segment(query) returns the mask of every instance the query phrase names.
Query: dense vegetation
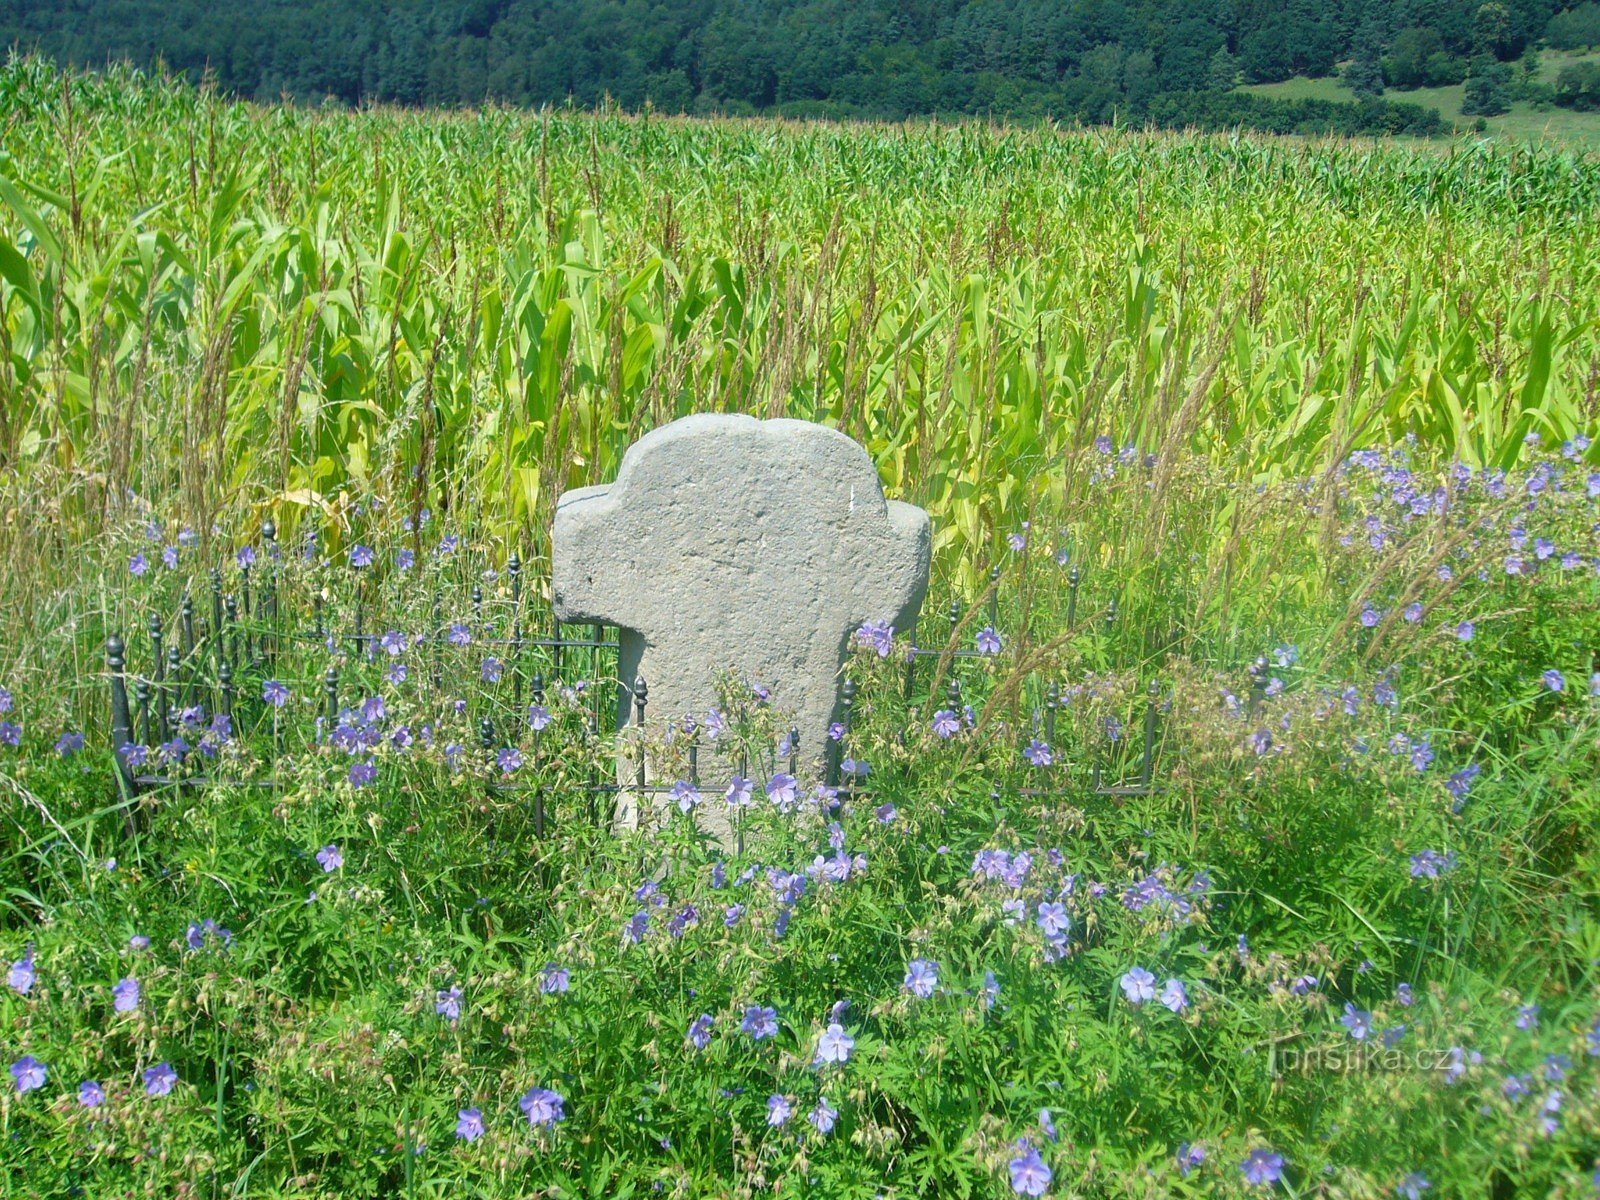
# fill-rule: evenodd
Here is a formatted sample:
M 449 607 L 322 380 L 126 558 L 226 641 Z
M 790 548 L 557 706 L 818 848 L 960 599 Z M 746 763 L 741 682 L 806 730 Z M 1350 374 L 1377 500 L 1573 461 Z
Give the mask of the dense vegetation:
M 1600 1163 L 1599 448 L 1600 165 L 1566 153 L 993 126 L 808 125 L 602 113 L 257 107 L 131 72 L 68 76 L 34 58 L 0 71 L 0 1067 L 0 1179 L 17 1194 L 302 1196 L 923 1195 L 1584 1196 Z M 908 702 L 892 646 L 858 647 L 859 717 L 845 747 L 871 797 L 788 782 L 777 714 L 730 681 L 725 734 L 754 764 L 740 847 L 708 843 L 685 810 L 726 802 L 717 760 L 638 837 L 606 836 L 577 783 L 610 767 L 614 745 L 588 735 L 589 692 L 557 686 L 548 656 L 507 654 L 509 553 L 520 552 L 534 628 L 554 496 L 608 478 L 641 430 L 709 409 L 800 417 L 842 428 L 869 448 L 892 495 L 926 505 L 936 526 L 935 586 L 919 641 L 990 652 L 924 669 Z M 364 619 L 367 643 L 282 637 L 274 658 L 234 647 L 233 714 L 203 625 L 199 681 L 166 730 L 109 731 L 103 641 L 121 630 L 146 674 L 150 613 L 172 622 L 214 567 L 230 593 L 280 575 L 286 633 Z M 1124 780 L 1151 703 L 1161 732 L 1153 794 L 1095 792 L 1093 764 Z M 117 762 L 172 779 L 221 778 L 220 788 L 149 787 L 130 820 Z M 533 670 L 552 681 L 539 712 L 529 705 Z M 683 751 L 649 743 L 666 778 Z
M 227 91 L 264 101 L 376 100 L 406 104 L 601 104 L 607 97 L 629 110 L 778 112 L 793 115 L 902 117 L 909 114 L 986 114 L 1140 124 L 1147 121 L 1372 132 L 1438 133 L 1415 114 L 1394 114 L 1384 104 L 1348 105 L 1332 115 L 1294 103 L 1220 105 L 1216 97 L 1236 83 L 1330 75 L 1341 61 L 1398 63 L 1393 83 L 1419 78 L 1462 81 L 1470 63 L 1513 61 L 1547 32 L 1564 46 L 1589 37 L 1594 4 L 1574 6 L 1555 0 L 1289 0 L 1232 0 L 1212 5 L 1179 0 L 771 0 L 758 4 L 697 0 L 654 3 L 587 0 L 321 0 L 314 4 L 275 0 L 243 7 L 198 0 L 2 0 L 0 41 L 93 67 L 122 57 L 147 67 L 161 61 L 195 81 L 207 74 Z

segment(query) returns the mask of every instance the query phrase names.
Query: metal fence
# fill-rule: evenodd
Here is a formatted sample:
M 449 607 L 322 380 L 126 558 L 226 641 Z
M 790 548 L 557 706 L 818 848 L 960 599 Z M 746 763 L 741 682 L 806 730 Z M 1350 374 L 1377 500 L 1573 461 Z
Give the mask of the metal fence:
M 289 570 L 277 546 L 274 526 L 266 522 L 260 547 L 185 584 L 174 611 L 148 614 L 143 670 L 129 669 L 134 650 L 117 634 L 106 641 L 112 748 L 122 786 L 130 799 L 160 788 L 276 787 L 278 777 L 229 777 L 226 772 L 184 773 L 158 769 L 173 756 L 148 753 L 207 720 L 231 739 L 242 728 L 259 729 L 270 712 L 272 749 L 279 758 L 292 752 L 292 728 L 262 692 L 283 666 L 304 667 L 314 646 L 335 658 L 317 678 L 321 693 L 316 735 L 300 747 L 324 744 L 345 711 L 345 667 L 372 661 L 396 632 L 376 633 L 380 615 L 366 576 L 352 567 L 343 575 L 325 561 L 312 573 Z M 504 595 L 487 597 L 480 577 L 466 589 L 437 574 L 422 597 L 431 616 L 421 636 L 403 635 L 406 652 L 416 651 L 434 702 L 442 704 L 449 694 L 451 648 L 470 645 L 502 656 L 491 681 L 486 659 L 481 686 L 468 685 L 453 702 L 475 712 L 478 751 L 491 763 L 506 725 L 504 692 L 509 684 L 510 713 L 520 714 L 525 700 L 542 709 L 552 686 L 587 693 L 584 738 L 596 764 L 620 732 L 614 716 L 625 703 L 633 727 L 644 729 L 650 691 L 646 679 L 616 679 L 618 644 L 614 628 L 566 625 L 528 593 L 521 557 L 514 551 L 504 560 Z M 1144 700 L 1140 739 L 1132 774 L 1110 770 L 1103 754 L 1091 757 L 1088 784 L 1069 781 L 1066 763 L 1054 760 L 1025 767 L 1017 792 L 1034 797 L 1077 795 L 1136 796 L 1156 791 L 1155 770 L 1162 744 L 1163 688 L 1152 681 Z M 921 663 L 933 658 L 948 663 L 985 658 L 985 651 L 955 644 L 967 612 L 954 600 L 946 611 L 950 634 L 945 644 L 895 647 L 905 658 L 900 690 L 901 740 L 907 738 Z M 840 717 L 823 757 L 823 784 L 851 796 L 870 797 L 872 788 L 854 773 L 846 749 L 855 734 L 860 701 L 857 683 L 847 676 L 841 688 Z M 598 800 L 623 793 L 660 796 L 673 788 L 649 781 L 642 750 L 628 782 L 596 767 L 581 786 L 592 819 L 599 820 Z M 1053 746 L 1063 699 L 1059 681 L 1049 681 L 1032 711 L 1032 735 Z M 532 791 L 537 832 L 546 828 L 546 797 L 539 786 L 489 779 L 485 786 L 504 792 Z M 801 773 L 798 733 L 764 765 L 771 772 Z M 1068 627 L 1075 627 L 1082 575 L 1075 565 L 1068 572 Z M 698 735 L 689 736 L 686 783 L 702 784 Z M 991 630 L 1000 626 L 998 567 L 991 576 L 986 615 Z M 955 712 L 963 710 L 962 684 L 953 673 L 942 702 Z M 1104 612 L 1108 626 L 1118 618 L 1113 600 Z M 751 774 L 747 753 L 737 767 L 741 777 Z M 540 756 L 539 730 L 533 730 L 533 753 Z

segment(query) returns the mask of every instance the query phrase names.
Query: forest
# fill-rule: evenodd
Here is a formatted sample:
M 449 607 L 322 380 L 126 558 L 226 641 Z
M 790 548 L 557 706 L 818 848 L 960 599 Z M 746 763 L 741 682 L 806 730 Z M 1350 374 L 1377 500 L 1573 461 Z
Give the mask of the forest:
M 1469 79 L 1489 111 L 1518 85 L 1514 64 L 1541 42 L 1569 47 L 1600 43 L 1600 4 L 1533 0 L 874 0 L 261 0 L 246 6 L 196 0 L 0 0 L 0 44 L 81 67 L 122 59 L 143 67 L 162 66 L 194 83 L 210 80 L 227 95 L 267 102 L 464 106 L 477 104 L 619 106 L 624 110 L 836 118 L 981 115 L 1009 118 L 1216 128 L 1238 125 L 1278 132 L 1441 133 L 1448 127 L 1437 114 L 1384 91 Z M 1344 74 L 1356 99 L 1334 103 L 1231 94 L 1235 85 Z M 1588 108 L 1594 89 L 1578 80 L 1548 100 Z

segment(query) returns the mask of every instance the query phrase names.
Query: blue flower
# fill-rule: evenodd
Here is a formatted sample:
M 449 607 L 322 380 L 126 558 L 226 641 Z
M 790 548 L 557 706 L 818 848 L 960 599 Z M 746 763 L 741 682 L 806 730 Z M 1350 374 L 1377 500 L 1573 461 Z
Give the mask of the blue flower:
M 1011 1186 L 1015 1194 L 1029 1196 L 1041 1196 L 1048 1189 L 1053 1177 L 1051 1169 L 1042 1159 L 1037 1149 L 1023 1140 L 1017 1144 L 1017 1154 L 1008 1163 Z
M 146 1091 L 149 1096 L 157 1097 L 169 1094 L 178 1081 L 177 1073 L 169 1063 L 161 1062 L 147 1069 L 143 1074 Z
M 458 1121 L 454 1131 L 457 1137 L 470 1143 L 482 1137 L 486 1131 L 481 1109 L 475 1107 L 458 1110 Z
M 526 1115 L 531 1126 L 550 1128 L 565 1119 L 564 1106 L 564 1097 L 552 1090 L 538 1087 L 532 1089 L 520 1099 L 519 1105 Z
M 1340 1023 L 1348 1030 L 1351 1037 L 1356 1040 L 1364 1040 L 1371 1035 L 1372 1028 L 1372 1014 L 1367 1011 L 1357 1009 L 1353 1003 L 1347 1002 Z
M 138 1007 L 141 996 L 141 986 L 135 977 L 129 976 L 120 980 L 112 989 L 114 1010 L 119 1013 L 131 1012 Z
M 832 1132 L 836 1124 L 839 1114 L 837 1109 L 833 1107 L 825 1097 L 820 1097 L 808 1117 L 811 1124 L 821 1133 L 825 1135 Z
M 14 1080 L 17 1093 L 22 1094 L 43 1087 L 47 1079 L 48 1071 L 47 1065 L 31 1055 L 25 1055 L 11 1065 L 10 1070 Z
M 1124 974 L 1119 981 L 1121 987 L 1130 1003 L 1137 1006 L 1156 998 L 1156 977 L 1149 971 L 1142 967 L 1136 966 Z
M 1269 1149 L 1259 1148 L 1252 1150 L 1241 1165 L 1241 1169 L 1247 1182 L 1256 1186 L 1268 1186 L 1281 1181 L 1285 1162 L 1281 1155 Z
M 903 984 L 904 988 L 919 998 L 926 999 L 932 996 L 938 984 L 938 964 L 932 960 L 917 958 L 910 962 Z
M 777 1012 L 775 1008 L 756 1005 L 750 1005 L 746 1007 L 740 1029 L 754 1040 L 759 1041 L 776 1036 L 778 1032 Z

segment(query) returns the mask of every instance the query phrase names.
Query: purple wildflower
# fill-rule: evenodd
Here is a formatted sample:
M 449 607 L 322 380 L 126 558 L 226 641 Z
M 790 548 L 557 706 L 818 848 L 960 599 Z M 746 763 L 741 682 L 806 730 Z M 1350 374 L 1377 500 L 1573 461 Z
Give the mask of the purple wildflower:
M 903 984 L 904 988 L 919 998 L 926 999 L 931 997 L 938 984 L 938 964 L 931 960 L 918 958 L 910 962 Z
M 1136 966 L 1123 975 L 1119 982 L 1129 1002 L 1135 1006 L 1156 998 L 1156 977 L 1145 968 Z
M 778 1030 L 777 1014 L 775 1008 L 752 1005 L 746 1007 L 740 1029 L 754 1041 L 758 1041 L 777 1036 Z
M 824 1065 L 830 1063 L 842 1064 L 847 1062 L 855 1045 L 855 1039 L 847 1033 L 839 1022 L 835 1021 L 829 1024 L 819 1037 L 814 1061 L 816 1065 Z
M 1258 1148 L 1251 1151 L 1242 1164 L 1241 1169 L 1247 1182 L 1255 1186 L 1269 1186 L 1281 1181 L 1285 1164 L 1281 1155 L 1267 1148 Z
M 85 1080 L 80 1085 L 78 1096 L 80 1104 L 84 1107 L 94 1109 L 105 1103 L 106 1096 L 102 1086 L 97 1080 Z
M 475 1107 L 458 1110 L 458 1120 L 455 1130 L 456 1137 L 470 1143 L 477 1141 L 486 1131 L 481 1109 Z
M 786 1124 L 791 1118 L 793 1114 L 793 1106 L 789 1098 L 781 1094 L 774 1094 L 769 1097 L 767 1108 L 767 1124 L 772 1127 L 780 1127 Z
M 11 1065 L 10 1070 L 14 1080 L 17 1093 L 22 1094 L 43 1087 L 49 1074 L 47 1065 L 31 1055 L 25 1055 Z
M 1344 1013 L 1339 1022 L 1348 1030 L 1351 1037 L 1358 1041 L 1367 1039 L 1372 1031 L 1372 1013 L 1357 1009 L 1353 1003 L 1347 1002 L 1344 1009 Z
M 143 1073 L 143 1077 L 147 1094 L 153 1098 L 169 1094 L 178 1081 L 178 1075 L 170 1063 L 163 1062 L 150 1067 Z
M 1191 1172 L 1205 1162 L 1207 1155 L 1207 1150 L 1202 1143 L 1192 1143 L 1184 1142 L 1179 1146 L 1176 1157 L 1180 1173 L 1183 1177 L 1187 1178 Z
M 453 985 L 449 988 L 440 990 L 436 994 L 435 1013 L 454 1023 L 460 1020 L 462 1010 L 463 990 L 457 985 Z
M 532 1089 L 521 1098 L 519 1105 L 526 1115 L 530 1125 L 536 1127 L 551 1127 L 565 1119 L 564 1106 L 564 1097 L 552 1090 L 538 1087 Z
M 141 996 L 141 986 L 135 977 L 129 976 L 120 980 L 112 989 L 114 1010 L 119 1013 L 125 1013 L 133 1011 L 138 1007 Z
M 976 637 L 976 647 L 981 654 L 991 656 L 999 654 L 1003 647 L 1002 639 L 992 625 L 985 627 L 979 631 Z
M 322 867 L 325 873 L 331 873 L 340 869 L 344 863 L 340 847 L 335 844 L 330 844 L 317 851 L 316 860 Z
M 1008 1163 L 1011 1186 L 1015 1194 L 1029 1196 L 1042 1196 L 1049 1187 L 1053 1177 L 1050 1167 L 1045 1164 L 1038 1150 L 1025 1141 L 1017 1143 L 1017 1154 Z
M 542 994 L 559 994 L 568 992 L 570 988 L 570 971 L 566 968 L 553 963 L 547 963 L 544 968 L 540 986 Z
M 37 972 L 34 959 L 34 949 L 30 946 L 23 958 L 15 961 L 11 964 L 7 974 L 7 984 L 18 993 L 25 995 L 29 993 L 37 981 Z
M 838 1110 L 832 1106 L 825 1097 L 820 1097 L 807 1119 L 820 1133 L 825 1135 L 831 1133 L 835 1126 L 839 1116 Z

